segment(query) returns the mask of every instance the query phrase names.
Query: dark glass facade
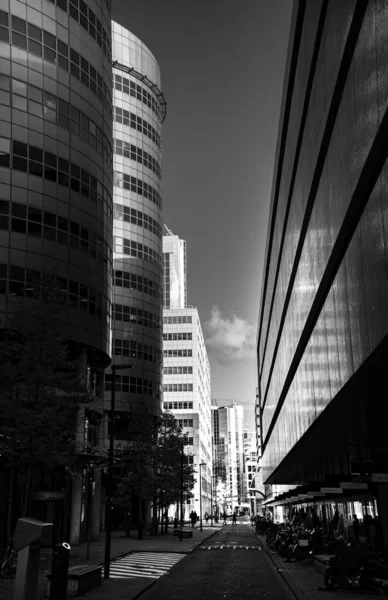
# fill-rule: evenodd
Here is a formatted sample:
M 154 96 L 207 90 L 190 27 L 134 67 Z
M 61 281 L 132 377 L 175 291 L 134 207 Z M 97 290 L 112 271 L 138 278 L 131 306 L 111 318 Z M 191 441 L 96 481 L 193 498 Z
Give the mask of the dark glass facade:
M 294 3 L 274 176 L 258 330 L 259 404 L 262 450 L 263 481 L 270 484 L 305 484 L 309 481 L 322 481 L 334 475 L 352 477 L 354 460 L 370 460 L 374 471 L 385 471 L 388 457 L 388 437 L 381 424 L 386 376 L 388 317 L 388 255 L 387 152 L 386 137 L 388 89 L 386 79 L 387 5 L 378 1 L 300 1 Z M 377 484 L 370 489 L 382 506 L 386 492 Z
M 112 131 L 110 11 L 106 3 L 90 0 L 86 3 L 61 0 L 56 3 L 40 0 L 32 6 L 16 0 L 7 0 L 1 4 L 0 22 L 0 263 L 2 282 L 0 296 L 1 323 L 5 326 L 12 296 L 27 296 L 29 278 L 45 270 L 55 269 L 67 296 L 67 324 L 70 338 L 88 350 L 89 361 L 103 368 L 110 362 L 110 323 L 112 284 Z
M 8 327 L 16 303 L 14 297 L 24 298 L 28 304 L 32 284 L 45 272 L 54 272 L 66 298 L 65 325 L 71 351 L 83 358 L 82 366 L 89 390 L 97 400 L 102 391 L 102 371 L 111 361 L 111 322 L 113 235 L 113 173 L 111 32 L 110 3 L 105 0 L 35 0 L 31 2 L 16 0 L 2 0 L 0 7 L 0 328 Z M 86 470 L 82 453 L 77 455 L 72 470 L 78 475 L 71 477 L 61 469 L 53 474 L 49 469 L 33 471 L 30 516 L 55 523 L 52 542 L 68 539 L 72 545 L 86 539 L 88 521 L 92 539 L 98 539 L 100 528 L 102 469 Z M 101 440 L 102 404 L 96 400 L 90 410 L 81 409 L 76 433 L 77 453 L 101 450 Z M 0 541 L 5 531 L 4 520 L 7 514 L 7 494 L 3 494 L 0 513 Z M 0 484 L 8 491 L 12 479 L 4 468 Z M 12 523 L 20 516 L 18 503 L 14 502 L 11 513 Z M 88 494 L 93 487 L 93 501 L 86 505 Z M 14 492 L 22 490 L 21 477 Z

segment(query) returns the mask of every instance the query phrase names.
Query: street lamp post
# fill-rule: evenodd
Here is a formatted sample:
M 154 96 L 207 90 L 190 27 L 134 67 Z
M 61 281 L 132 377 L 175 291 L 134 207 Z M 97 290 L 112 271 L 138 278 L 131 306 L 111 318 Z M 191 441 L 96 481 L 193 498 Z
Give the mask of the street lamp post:
M 211 479 L 211 525 L 213 528 L 213 478 L 214 476 L 212 474 Z
M 201 470 L 202 466 L 206 466 L 206 463 L 201 463 L 199 464 L 200 470 L 200 529 L 201 533 L 203 531 L 202 522 L 202 481 Z
M 110 442 L 108 460 L 108 473 L 106 489 L 105 512 L 105 544 L 104 567 L 104 579 L 109 579 L 110 573 L 110 560 L 111 542 L 112 520 L 112 504 L 113 482 L 114 449 L 114 443 L 115 439 L 114 432 L 115 408 L 115 383 L 116 371 L 120 370 L 133 368 L 133 364 L 115 365 L 111 364 L 112 378 L 111 400 L 110 415 L 111 426 L 110 435 Z
M 180 500 L 180 521 L 179 540 L 182 541 L 183 535 L 183 492 L 184 470 L 184 446 L 182 441 L 181 452 L 181 479 Z

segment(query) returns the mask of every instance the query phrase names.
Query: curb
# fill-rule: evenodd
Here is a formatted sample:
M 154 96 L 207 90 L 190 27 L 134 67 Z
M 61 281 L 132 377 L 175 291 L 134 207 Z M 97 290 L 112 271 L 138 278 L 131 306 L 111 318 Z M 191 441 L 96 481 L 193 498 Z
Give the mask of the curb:
M 219 531 L 221 528 L 214 531 L 206 538 L 199 543 L 196 547 L 192 549 L 190 553 L 192 553 L 195 549 L 199 547 L 212 537 L 214 535 L 219 532 Z
M 273 565 L 285 584 L 292 594 L 295 599 L 296 600 L 298 600 L 298 596 L 296 594 L 294 590 L 291 586 L 289 582 L 282 572 L 278 567 L 272 557 L 270 551 L 269 553 L 265 545 L 260 539 L 254 528 L 251 526 L 260 544 L 261 549 L 264 550 L 267 556 L 270 560 Z
M 150 583 L 145 585 L 144 589 L 139 592 L 134 596 L 129 600 L 136 600 L 139 598 L 154 585 L 157 583 L 158 579 L 155 579 L 150 582 Z

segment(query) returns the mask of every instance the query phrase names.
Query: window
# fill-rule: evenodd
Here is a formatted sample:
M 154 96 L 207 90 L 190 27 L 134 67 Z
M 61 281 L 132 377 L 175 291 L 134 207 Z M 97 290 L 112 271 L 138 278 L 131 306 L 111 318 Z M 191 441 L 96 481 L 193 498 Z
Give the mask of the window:
M 10 166 L 10 140 L 6 138 L 0 138 L 0 167 L 5 167 L 9 168 Z
M 19 32 L 19 33 L 26 34 L 26 22 L 19 18 L 15 16 L 12 16 L 12 30 Z

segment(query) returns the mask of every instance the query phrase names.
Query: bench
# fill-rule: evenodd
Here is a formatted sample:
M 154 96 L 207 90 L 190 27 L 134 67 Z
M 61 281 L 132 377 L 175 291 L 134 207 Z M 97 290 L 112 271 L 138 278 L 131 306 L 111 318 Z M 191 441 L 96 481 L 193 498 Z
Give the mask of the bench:
M 182 538 L 192 538 L 193 533 L 192 530 L 184 529 L 182 531 Z M 180 534 L 180 528 L 174 528 L 173 531 L 173 536 L 179 536 Z
M 102 567 L 94 565 L 91 566 L 87 565 L 71 566 L 68 571 L 67 590 L 67 596 L 72 597 L 78 596 L 99 586 L 101 586 L 102 574 Z M 46 596 L 50 596 L 50 587 L 51 573 L 47 577 L 48 581 L 46 591 Z

